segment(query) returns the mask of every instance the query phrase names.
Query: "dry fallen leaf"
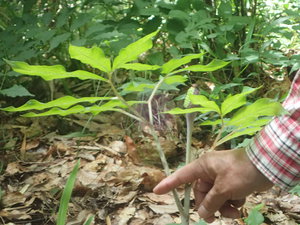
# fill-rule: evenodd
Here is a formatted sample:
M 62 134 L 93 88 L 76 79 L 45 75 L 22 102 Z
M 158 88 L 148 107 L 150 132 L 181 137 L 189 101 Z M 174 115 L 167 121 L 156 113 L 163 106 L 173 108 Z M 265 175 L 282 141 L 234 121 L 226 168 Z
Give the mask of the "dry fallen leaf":
M 153 220 L 153 225 L 165 225 L 167 224 L 174 223 L 174 221 L 172 217 L 168 214 L 163 214 L 163 215 Z
M 174 202 L 173 194 L 169 193 L 162 195 L 158 195 L 151 192 L 150 192 L 142 194 L 139 198 L 139 200 L 143 201 L 148 202 L 159 204 L 166 204 L 164 205 L 173 204 Z
M 123 154 L 127 153 L 127 148 L 126 144 L 122 141 L 114 141 L 110 143 L 109 146 L 113 151 L 120 153 L 125 153 Z
M 13 162 L 8 164 L 6 169 L 5 171 L 7 174 L 11 176 L 16 174 L 18 173 L 27 172 L 28 170 L 27 168 L 22 166 L 17 162 Z
M 2 198 L 2 203 L 5 208 L 11 207 L 15 205 L 22 204 L 26 201 L 26 197 L 25 195 L 20 193 L 21 192 L 9 192 L 5 194 L 4 195 Z
M 82 185 L 87 186 L 89 186 L 91 184 L 98 183 L 99 181 L 99 173 L 91 171 L 89 171 L 81 169 L 81 171 L 80 169 L 77 175 L 77 181 L 79 181 Z
M 178 211 L 176 204 L 164 205 L 148 204 L 148 207 L 152 210 L 157 214 L 167 214 L 165 213 L 170 214 L 177 213 Z
M 119 218 L 118 225 L 127 225 L 129 220 L 133 217 L 136 210 L 136 208 L 134 207 L 127 207 L 123 209 L 118 216 Z
M 125 141 L 127 148 L 127 152 L 129 157 L 135 165 L 136 164 L 140 164 L 141 161 L 138 154 L 136 146 L 134 142 L 131 137 L 127 136 L 124 136 Z

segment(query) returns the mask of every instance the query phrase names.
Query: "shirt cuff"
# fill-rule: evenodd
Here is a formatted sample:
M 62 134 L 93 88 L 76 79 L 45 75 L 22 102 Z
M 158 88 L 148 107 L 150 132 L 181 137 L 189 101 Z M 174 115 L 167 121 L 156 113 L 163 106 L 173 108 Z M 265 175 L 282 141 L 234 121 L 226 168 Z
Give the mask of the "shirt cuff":
M 288 116 L 282 116 L 274 119 L 264 128 L 258 133 L 246 148 L 247 155 L 259 171 L 264 175 L 273 183 L 279 186 L 283 189 L 287 190 L 299 184 L 300 178 L 300 146 L 299 135 L 297 136 L 300 130 L 298 121 L 292 122 Z

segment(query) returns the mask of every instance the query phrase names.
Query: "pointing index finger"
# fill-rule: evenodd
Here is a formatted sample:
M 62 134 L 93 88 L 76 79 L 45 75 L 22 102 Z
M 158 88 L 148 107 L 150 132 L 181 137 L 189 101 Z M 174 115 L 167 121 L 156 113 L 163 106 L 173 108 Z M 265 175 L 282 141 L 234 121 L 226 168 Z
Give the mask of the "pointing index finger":
M 154 188 L 153 192 L 157 194 L 164 194 L 181 185 L 182 184 L 191 183 L 197 179 L 202 177 L 203 175 L 204 177 L 203 161 L 200 157 L 199 159 L 181 168 L 163 180 Z

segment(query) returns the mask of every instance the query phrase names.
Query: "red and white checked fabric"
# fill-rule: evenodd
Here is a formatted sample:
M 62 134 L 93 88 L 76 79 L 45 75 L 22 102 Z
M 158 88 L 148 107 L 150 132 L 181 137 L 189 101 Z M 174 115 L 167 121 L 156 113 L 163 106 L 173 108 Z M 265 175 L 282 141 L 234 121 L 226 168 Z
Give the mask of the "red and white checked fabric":
M 260 172 L 262 172 L 270 181 L 284 189 L 289 189 L 299 184 L 300 180 L 300 70 L 299 70 L 292 84 L 291 89 L 287 98 L 282 105 L 290 114 L 276 117 L 257 134 L 252 141 L 249 146 L 246 147 L 246 151 L 250 159 Z

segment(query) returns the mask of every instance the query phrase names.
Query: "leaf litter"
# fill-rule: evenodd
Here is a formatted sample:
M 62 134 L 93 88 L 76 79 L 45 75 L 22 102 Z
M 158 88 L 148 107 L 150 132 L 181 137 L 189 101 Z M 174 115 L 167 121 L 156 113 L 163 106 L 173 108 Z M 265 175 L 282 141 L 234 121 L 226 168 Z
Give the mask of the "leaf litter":
M 124 130 L 108 123 L 109 120 L 105 119 L 95 120 L 92 128 L 96 135 L 90 136 L 69 137 L 58 135 L 52 126 L 45 126 L 47 122 L 34 119 L 31 123 L 27 121 L 7 122 L 5 128 L 5 140 L 1 142 L 3 150 L 0 155 L 1 162 L 4 166 L 0 178 L 0 224 L 47 224 L 51 225 L 55 223 L 59 202 L 65 183 L 77 160 L 81 159 L 80 169 L 77 175 L 76 181 L 68 211 L 68 225 L 83 224 L 90 215 L 96 215 L 93 224 L 133 225 L 148 224 L 163 225 L 173 223 L 180 223 L 179 214 L 171 194 L 159 196 L 152 193 L 153 187 L 162 180 L 165 176 L 161 168 L 153 165 L 145 164 L 143 159 L 144 155 L 138 152 L 143 148 L 152 149 L 151 139 L 138 137 L 126 136 Z M 248 201 L 241 210 L 244 217 L 248 216 L 252 208 L 261 203 L 265 204 L 261 210 L 265 219 L 264 224 L 294 225 L 300 223 L 300 201 L 299 197 L 280 190 L 276 187 L 267 192 L 256 193 L 248 197 Z M 220 217 L 213 224 L 228 224 L 245 225 L 243 219 L 232 220 Z M 170 146 L 170 150 L 179 144 L 177 139 L 173 144 L 167 137 L 160 137 L 163 143 Z M 201 220 L 195 210 L 190 209 L 191 219 L 194 223 Z M 148 162 L 157 160 L 156 156 L 150 156 Z M 77 118 L 76 124 L 83 124 L 81 118 Z M 183 189 L 179 189 L 180 196 L 183 197 Z M 52 118 L 48 121 L 57 123 Z M 200 141 L 195 140 L 195 147 Z M 177 155 L 173 152 L 169 155 Z

